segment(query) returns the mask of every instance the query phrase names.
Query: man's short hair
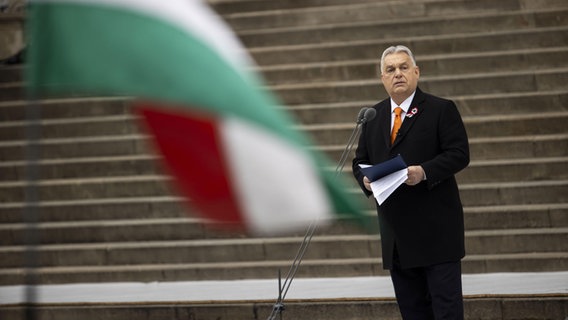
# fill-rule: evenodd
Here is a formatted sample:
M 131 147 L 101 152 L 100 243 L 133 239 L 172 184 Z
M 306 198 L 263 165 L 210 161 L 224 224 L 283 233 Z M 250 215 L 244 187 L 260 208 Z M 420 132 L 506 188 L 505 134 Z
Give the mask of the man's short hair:
M 383 71 L 384 61 L 386 57 L 387 56 L 394 53 L 403 52 L 407 54 L 411 59 L 413 66 L 417 66 L 416 61 L 412 52 L 409 48 L 403 45 L 395 45 L 397 46 L 392 46 L 384 50 L 381 57 L 380 64 L 380 73 L 382 74 Z

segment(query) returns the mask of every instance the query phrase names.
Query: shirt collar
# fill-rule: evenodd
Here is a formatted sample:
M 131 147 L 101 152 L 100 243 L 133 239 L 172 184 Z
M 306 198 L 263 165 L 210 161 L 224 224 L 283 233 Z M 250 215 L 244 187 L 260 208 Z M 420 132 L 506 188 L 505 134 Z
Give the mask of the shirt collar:
M 392 99 L 393 98 L 390 99 L 391 105 L 391 113 L 394 112 L 395 107 L 399 107 L 404 111 L 402 112 L 407 113 L 409 109 L 416 92 L 415 90 L 410 96 L 401 103 L 401 105 L 397 105 Z

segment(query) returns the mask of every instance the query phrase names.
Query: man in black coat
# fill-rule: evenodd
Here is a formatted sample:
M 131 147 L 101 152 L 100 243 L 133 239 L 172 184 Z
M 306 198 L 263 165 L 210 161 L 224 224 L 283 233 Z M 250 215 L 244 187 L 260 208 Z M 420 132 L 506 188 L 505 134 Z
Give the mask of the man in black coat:
M 469 149 L 467 135 L 460 115 L 455 104 L 451 101 L 422 92 L 418 87 L 420 71 L 410 50 L 402 45 L 386 48 L 381 59 L 381 80 L 390 98 L 375 104 L 376 117 L 363 125 L 353 164 L 353 173 L 366 196 L 372 195 L 370 182 L 361 172 L 359 164 L 375 164 L 391 159 L 400 153 L 408 166 L 408 179 L 381 206 L 377 205 L 381 235 L 383 267 L 390 270 L 399 308 L 404 319 L 412 320 L 423 319 L 463 319 L 463 303 L 461 281 L 461 259 L 465 256 L 463 210 L 456 181 L 454 175 L 469 164 Z M 395 113 L 400 113 L 398 120 Z

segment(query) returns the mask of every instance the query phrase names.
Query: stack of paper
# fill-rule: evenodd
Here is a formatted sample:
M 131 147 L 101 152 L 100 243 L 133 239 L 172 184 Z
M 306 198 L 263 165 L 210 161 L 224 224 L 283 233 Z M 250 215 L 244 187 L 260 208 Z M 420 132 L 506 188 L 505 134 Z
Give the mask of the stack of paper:
M 378 203 L 380 205 L 403 183 L 407 180 L 407 166 L 400 154 L 398 156 L 390 160 L 374 165 L 360 165 L 362 173 L 371 181 L 371 188 Z

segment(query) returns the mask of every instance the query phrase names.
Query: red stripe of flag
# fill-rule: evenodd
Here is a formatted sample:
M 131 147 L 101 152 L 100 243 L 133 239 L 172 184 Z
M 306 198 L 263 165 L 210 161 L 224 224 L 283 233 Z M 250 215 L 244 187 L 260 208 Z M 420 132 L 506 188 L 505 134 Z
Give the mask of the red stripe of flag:
M 182 195 L 192 200 L 191 204 L 206 218 L 219 222 L 242 225 L 243 223 L 238 204 L 238 199 L 235 195 L 230 180 L 230 175 L 222 147 L 222 142 L 218 133 L 217 122 L 215 118 L 191 112 L 175 113 L 158 108 L 148 104 L 139 104 L 138 109 L 143 116 L 146 126 L 152 135 L 156 144 L 161 152 L 168 169 L 175 178 L 176 183 Z

